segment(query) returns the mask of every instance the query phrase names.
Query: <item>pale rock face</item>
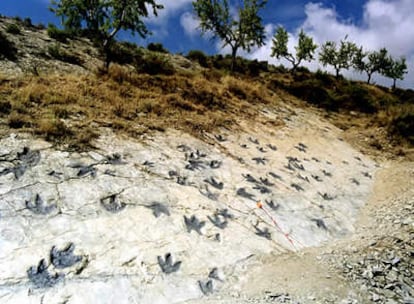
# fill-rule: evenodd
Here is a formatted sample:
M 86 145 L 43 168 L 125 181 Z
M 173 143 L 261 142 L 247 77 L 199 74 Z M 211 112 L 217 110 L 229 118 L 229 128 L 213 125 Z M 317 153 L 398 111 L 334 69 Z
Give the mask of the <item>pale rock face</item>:
M 213 294 L 241 292 L 240 287 L 251 265 L 261 263 L 260 256 L 300 250 L 305 247 L 316 246 L 352 233 L 355 216 L 369 195 L 375 170 L 375 164 L 339 139 L 340 131 L 334 127 L 299 113 L 294 119 L 286 120 L 285 126 L 276 130 L 264 125 L 250 126 L 236 134 L 209 135 L 205 142 L 175 131 L 158 134 L 140 141 L 122 138 L 107 132 L 96 142 L 97 149 L 88 153 L 71 153 L 54 149 L 48 143 L 28 137 L 12 136 L 0 140 L 0 303 L 128 303 L 178 303 L 205 298 Z M 262 209 L 256 205 L 259 200 L 263 205 Z

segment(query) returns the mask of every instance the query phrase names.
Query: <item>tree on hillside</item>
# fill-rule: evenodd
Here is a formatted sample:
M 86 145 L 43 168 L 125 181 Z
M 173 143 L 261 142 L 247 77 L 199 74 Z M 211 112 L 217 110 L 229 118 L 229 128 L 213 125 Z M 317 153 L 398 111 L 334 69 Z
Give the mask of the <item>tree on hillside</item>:
M 295 71 L 302 61 L 302 60 L 309 61 L 314 60 L 313 56 L 316 49 L 317 45 L 313 43 L 313 39 L 305 34 L 304 30 L 300 30 L 298 44 L 299 45 L 295 46 L 296 55 L 294 55 L 288 51 L 288 33 L 284 28 L 280 26 L 277 30 L 275 35 L 272 41 L 273 43 L 271 55 L 272 57 L 276 57 L 277 59 L 284 58 L 290 62 L 291 62 L 293 66 L 292 70 Z
M 132 34 L 137 33 L 144 38 L 150 34 L 141 17 L 148 17 L 151 7 L 154 15 L 158 15 L 156 11 L 164 7 L 156 3 L 155 0 L 52 0 L 50 9 L 58 16 L 62 18 L 62 23 L 66 29 L 74 31 L 86 30 L 89 35 L 98 41 L 106 55 L 108 55 L 109 47 L 116 35 L 121 30 L 131 31 Z
M 264 45 L 265 33 L 261 18 L 258 11 L 266 4 L 267 0 L 243 0 L 241 6 L 237 8 L 237 15 L 233 17 L 228 0 L 195 0 L 193 4 L 194 9 L 200 20 L 200 28 L 203 33 L 209 32 L 213 34 L 213 38 L 219 38 L 222 42 L 222 47 L 230 46 L 231 50 L 231 70 L 233 71 L 235 63 L 237 52 L 240 48 L 249 52 L 254 45 L 259 47 Z
M 396 81 L 397 79 L 402 80 L 404 79 L 404 74 L 408 73 L 407 64 L 406 65 L 406 60 L 404 57 L 400 57 L 402 58 L 396 60 L 389 56 L 388 61 L 389 63 L 387 67 L 383 70 L 382 74 L 387 77 L 393 79 L 393 83 L 392 88 L 395 89 L 396 87 Z
M 339 46 L 333 41 L 327 41 L 321 46 L 321 50 L 319 54 L 319 59 L 324 66 L 331 65 L 335 69 L 336 73 L 336 78 L 340 78 L 339 77 L 340 70 L 344 69 L 348 69 L 352 65 L 354 56 L 358 50 L 357 46 L 352 42 L 346 41 L 347 36 L 345 39 L 341 40 Z
M 389 64 L 388 52 L 384 47 L 378 51 L 364 52 L 361 46 L 356 52 L 353 61 L 353 65 L 356 70 L 362 72 L 366 72 L 368 77 L 367 82 L 369 85 L 373 73 L 377 72 L 382 73 L 386 69 Z

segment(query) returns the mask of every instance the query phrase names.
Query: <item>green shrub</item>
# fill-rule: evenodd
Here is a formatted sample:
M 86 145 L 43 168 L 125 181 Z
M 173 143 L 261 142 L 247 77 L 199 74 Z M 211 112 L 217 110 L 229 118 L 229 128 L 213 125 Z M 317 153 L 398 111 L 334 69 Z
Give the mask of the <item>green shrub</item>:
M 240 57 L 236 57 L 233 69 L 233 72 L 245 75 L 253 76 L 257 76 L 262 72 L 268 71 L 268 63 L 265 61 L 250 60 Z M 229 71 L 231 70 L 232 59 L 231 55 L 226 55 L 224 56 L 220 54 L 211 58 L 213 67 L 219 69 Z
M 197 62 L 201 65 L 200 66 L 207 68 L 211 66 L 210 65 L 208 57 L 205 53 L 199 50 L 190 50 L 187 55 L 186 58 L 191 59 L 189 60 Z
M 146 73 L 150 75 L 160 75 L 158 74 L 166 75 L 170 75 L 174 74 L 175 70 L 173 66 L 165 56 L 161 56 L 157 54 L 153 53 L 148 54 L 147 53 L 143 59 L 136 63 L 135 67 L 139 73 L 140 72 Z
M 10 113 L 12 108 L 12 107 L 9 101 L 1 101 L 0 99 L 0 115 L 2 114 L 6 114 L 6 115 Z
M 366 113 L 373 113 L 377 111 L 377 109 L 375 105 L 375 101 L 368 89 L 356 83 L 350 83 L 346 85 L 343 91 L 343 96 L 340 98 L 342 102 L 341 106 L 348 109 L 357 110 Z
M 405 90 L 398 88 L 396 88 L 393 92 L 395 96 L 397 96 L 399 100 L 402 104 L 414 104 L 414 90 L 410 89 Z
M 325 86 L 330 87 L 335 84 L 336 80 L 335 77 L 329 74 L 325 71 L 318 69 L 314 74 L 314 76 L 316 79 L 321 81 Z
M 142 51 L 136 44 L 128 42 L 113 42 L 110 46 L 108 51 L 106 55 L 108 60 L 115 63 L 122 64 L 135 64 L 141 61 Z
M 286 67 L 281 64 L 277 66 L 271 66 L 271 71 L 275 73 L 284 74 L 288 73 L 289 71 Z
M 53 24 L 50 23 L 48 24 L 47 33 L 49 37 L 58 41 L 62 43 L 67 43 L 68 38 L 71 38 L 72 36 L 68 31 L 59 29 Z
M 16 54 L 17 54 L 17 50 L 13 42 L 9 41 L 7 37 L 0 31 L 0 59 L 6 59 L 11 60 L 13 61 L 17 59 Z
M 19 26 L 13 23 L 6 25 L 6 32 L 14 35 L 17 35 L 21 33 L 21 30 Z
M 260 72 L 267 72 L 268 70 L 268 62 L 266 61 L 251 60 L 253 61 L 249 61 L 247 65 L 248 72 L 250 76 L 259 76 L 260 74 Z
M 161 43 L 150 43 L 147 45 L 147 49 L 151 51 L 163 53 L 168 53 L 170 52 L 166 49 L 164 47 Z
M 319 80 L 313 79 L 309 79 L 301 82 L 295 82 L 290 85 L 286 88 L 291 94 L 312 104 L 322 107 L 328 110 L 337 111 L 338 109 L 338 105 L 327 89 L 323 85 Z
M 14 129 L 18 129 L 26 127 L 30 127 L 32 125 L 30 117 L 24 114 L 19 113 L 15 112 L 11 112 L 11 114 L 9 115 L 7 123 L 9 127 Z
M 39 23 L 35 25 L 35 28 L 41 30 L 47 29 L 46 28 L 46 27 L 43 23 Z
M 300 66 L 296 68 L 295 72 L 300 73 L 310 73 L 309 69 L 307 67 L 303 66 Z
M 23 22 L 22 22 L 24 26 L 29 28 L 33 27 L 32 21 L 31 18 L 27 17 L 25 18 L 24 18 Z
M 405 138 L 412 145 L 414 145 L 414 113 L 412 112 L 410 113 L 404 113 L 396 117 L 391 121 L 390 130 L 392 133 L 398 136 Z
M 66 51 L 62 50 L 59 44 L 55 44 L 48 47 L 48 52 L 51 57 L 58 60 L 72 64 L 78 65 L 82 65 L 81 59 L 76 56 L 72 54 L 67 53 Z

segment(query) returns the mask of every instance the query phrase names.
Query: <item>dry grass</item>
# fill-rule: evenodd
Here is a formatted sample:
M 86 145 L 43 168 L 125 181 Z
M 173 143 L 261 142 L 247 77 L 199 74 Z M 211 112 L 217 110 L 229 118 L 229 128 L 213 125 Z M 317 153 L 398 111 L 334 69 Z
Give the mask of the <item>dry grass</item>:
M 75 149 L 88 149 L 99 132 L 99 127 L 109 127 L 118 132 L 123 132 L 132 136 L 139 136 L 146 132 L 161 131 L 171 128 L 183 131 L 198 137 L 203 137 L 205 132 L 213 132 L 223 127 L 237 129 L 239 120 L 254 121 L 280 127 L 280 121 L 273 121 L 259 114 L 259 109 L 275 106 L 281 101 L 305 108 L 310 106 L 306 103 L 298 100 L 279 87 L 280 80 L 272 76 L 261 80 L 241 76 L 238 78 L 213 70 L 190 74 L 158 75 L 139 74 L 128 68 L 113 64 L 107 73 L 97 73 L 82 76 L 71 74 L 67 75 L 27 76 L 13 80 L 0 78 L 1 117 L 12 128 L 31 132 L 59 144 L 64 144 Z M 389 134 L 398 139 L 409 138 L 409 143 L 414 141 L 409 132 L 414 111 L 414 106 L 409 103 L 402 105 L 394 95 L 386 90 L 361 84 L 364 93 L 368 94 L 377 110 L 376 114 L 359 114 L 361 122 L 355 116 L 344 111 L 339 115 L 332 115 L 331 122 L 344 129 L 357 128 L 362 132 L 379 127 L 385 130 L 381 143 L 385 147 Z M 395 144 L 405 143 L 403 139 Z
M 0 96 L 4 96 L 4 102 L 11 105 L 11 110 L 3 114 L 7 119 L 9 126 L 32 131 L 50 141 L 79 148 L 87 147 L 96 136 L 96 131 L 99 126 L 109 126 L 115 130 L 135 135 L 154 130 L 161 131 L 170 128 L 182 130 L 199 137 L 205 132 L 211 132 L 221 127 L 231 128 L 237 119 L 250 118 L 255 115 L 257 104 L 268 104 L 273 102 L 271 95 L 259 84 L 227 76 L 213 80 L 200 75 L 171 75 L 153 76 L 134 73 L 124 67 L 113 64 L 107 74 L 93 74 L 86 76 L 71 75 L 61 76 L 28 76 L 10 81 L 0 83 Z

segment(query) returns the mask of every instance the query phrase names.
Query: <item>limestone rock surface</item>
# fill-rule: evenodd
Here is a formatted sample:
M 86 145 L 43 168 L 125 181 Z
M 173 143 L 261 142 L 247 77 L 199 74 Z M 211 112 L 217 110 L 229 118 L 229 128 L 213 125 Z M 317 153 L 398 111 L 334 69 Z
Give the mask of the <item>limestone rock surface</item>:
M 41 140 L 21 135 L 11 135 L 0 140 L 0 303 L 184 303 L 222 294 L 243 293 L 241 289 L 249 269 L 260 264 L 266 255 L 300 251 L 304 248 L 320 245 L 353 233 L 355 217 L 369 195 L 375 176 L 376 166 L 374 162 L 355 150 L 340 138 L 340 130 L 314 116 L 310 118 L 299 112 L 295 117 L 286 119 L 284 126 L 277 129 L 264 125 L 245 126 L 237 133 L 206 134 L 204 141 L 176 131 L 154 134 L 138 140 L 103 131 L 93 151 L 80 153 L 60 150 Z M 269 118 L 281 114 L 266 112 Z

